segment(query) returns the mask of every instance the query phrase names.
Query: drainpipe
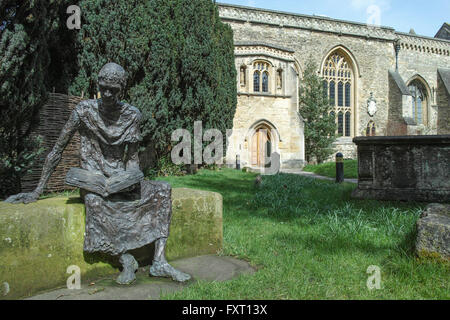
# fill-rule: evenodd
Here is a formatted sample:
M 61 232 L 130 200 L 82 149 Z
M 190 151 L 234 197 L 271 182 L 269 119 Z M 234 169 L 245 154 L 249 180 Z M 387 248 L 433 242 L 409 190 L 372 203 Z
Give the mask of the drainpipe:
M 400 41 L 400 39 L 396 39 L 394 42 L 395 51 L 396 55 L 396 72 L 398 72 L 398 58 L 399 52 L 401 48 Z

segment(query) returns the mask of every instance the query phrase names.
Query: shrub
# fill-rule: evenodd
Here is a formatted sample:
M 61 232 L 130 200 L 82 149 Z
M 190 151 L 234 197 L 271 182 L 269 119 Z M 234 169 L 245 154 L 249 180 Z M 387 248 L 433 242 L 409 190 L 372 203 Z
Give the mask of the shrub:
M 334 116 L 330 114 L 333 109 L 327 96 L 323 89 L 323 84 L 322 80 L 317 74 L 317 67 L 311 58 L 307 62 L 303 75 L 303 79 L 301 83 L 299 98 L 300 106 L 300 116 L 304 119 L 305 125 L 304 136 L 305 134 L 305 150 L 307 162 L 310 162 L 315 159 L 319 163 L 325 161 L 333 152 L 332 144 L 335 140 L 336 125 Z

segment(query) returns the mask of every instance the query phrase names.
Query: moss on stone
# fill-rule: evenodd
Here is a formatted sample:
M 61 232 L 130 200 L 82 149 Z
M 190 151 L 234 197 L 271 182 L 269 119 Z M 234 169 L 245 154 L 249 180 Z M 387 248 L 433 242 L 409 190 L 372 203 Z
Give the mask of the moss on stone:
M 43 290 L 64 286 L 69 276 L 66 271 L 69 266 L 76 265 L 81 269 L 82 281 L 87 281 L 119 272 L 116 258 L 98 254 L 88 254 L 83 252 L 85 217 L 84 204 L 76 197 L 55 197 L 27 205 L 12 205 L 0 201 L 0 284 L 9 283 L 10 292 L 5 296 L 0 295 L 0 299 L 12 299 L 29 296 Z M 173 201 L 173 217 L 166 251 L 168 260 L 214 253 L 222 247 L 222 198 L 220 194 L 188 189 L 174 189 L 172 197 Z M 151 261 L 151 250 L 147 250 L 149 258 L 140 261 Z
M 173 202 L 173 213 L 172 220 L 166 253 L 169 260 L 177 258 L 191 257 L 206 254 L 216 253 L 222 246 L 223 237 L 222 220 L 222 196 L 217 193 L 188 189 L 181 188 L 179 189 L 174 189 L 172 194 Z

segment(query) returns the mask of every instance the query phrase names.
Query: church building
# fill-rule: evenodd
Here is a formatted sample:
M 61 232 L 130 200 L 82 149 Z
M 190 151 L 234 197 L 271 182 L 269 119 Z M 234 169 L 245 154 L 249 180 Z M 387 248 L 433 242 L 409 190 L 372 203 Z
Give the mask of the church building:
M 450 40 L 444 36 L 445 27 L 433 38 L 407 33 L 396 32 L 393 28 L 372 26 L 366 24 L 333 19 L 325 17 L 304 15 L 225 4 L 218 4 L 221 20 L 230 25 L 234 31 L 235 51 L 235 62 L 237 74 L 238 103 L 234 121 L 233 133 L 229 140 L 227 152 L 227 162 L 231 164 L 238 155 L 242 166 L 264 167 L 265 156 L 275 152 L 280 153 L 282 169 L 303 167 L 305 163 L 304 126 L 299 110 L 298 88 L 302 80 L 302 73 L 308 59 L 312 59 L 318 67 L 317 73 L 323 78 L 323 85 L 334 107 L 333 113 L 336 118 L 338 140 L 334 144 L 336 152 L 342 152 L 346 158 L 356 158 L 356 147 L 352 141 L 357 136 L 423 135 L 450 134 Z

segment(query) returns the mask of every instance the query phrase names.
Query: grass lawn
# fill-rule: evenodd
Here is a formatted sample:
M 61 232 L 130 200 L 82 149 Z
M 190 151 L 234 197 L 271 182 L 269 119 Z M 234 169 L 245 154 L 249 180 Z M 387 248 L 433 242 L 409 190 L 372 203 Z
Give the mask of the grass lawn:
M 336 165 L 334 161 L 330 163 L 325 163 L 317 165 L 307 165 L 303 170 L 307 172 L 311 172 L 323 176 L 335 178 L 336 176 Z M 344 177 L 351 179 L 358 179 L 358 160 L 344 160 Z
M 193 176 L 159 178 L 171 183 L 173 187 L 185 187 L 220 192 L 223 196 L 224 249 L 220 254 L 232 256 L 247 260 L 260 270 L 253 275 L 245 275 L 228 282 L 218 283 L 199 282 L 178 293 L 164 296 L 165 299 L 364 299 L 450 299 L 450 265 L 432 260 L 418 260 L 413 253 L 416 221 L 424 204 L 351 200 L 350 195 L 355 185 L 345 183 L 341 185 L 288 174 L 264 177 L 262 187 L 256 190 L 253 184 L 256 175 L 229 169 L 220 171 L 202 171 Z M 368 290 L 366 283 L 369 276 L 366 272 L 371 264 L 381 267 L 381 290 Z

